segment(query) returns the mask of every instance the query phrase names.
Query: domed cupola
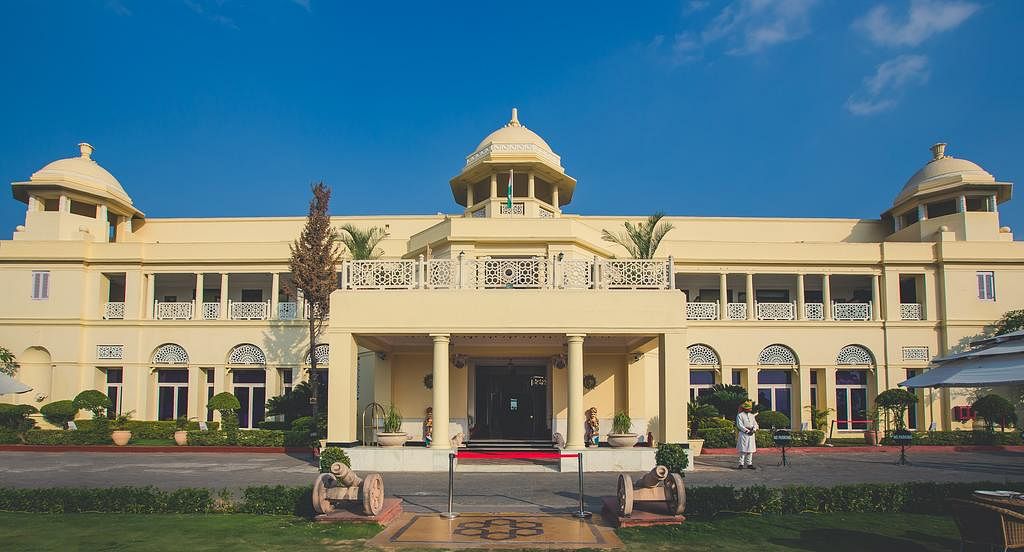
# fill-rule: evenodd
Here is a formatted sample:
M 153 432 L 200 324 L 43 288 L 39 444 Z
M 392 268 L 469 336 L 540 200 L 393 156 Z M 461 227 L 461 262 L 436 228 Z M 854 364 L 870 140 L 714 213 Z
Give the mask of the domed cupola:
M 950 156 L 945 153 L 947 143 L 938 143 L 931 146 L 932 158 L 908 180 L 893 202 L 893 206 L 882 215 L 883 220 L 891 220 L 894 232 L 889 241 L 932 241 L 937 232 L 953 232 L 948 236 L 960 240 L 1004 240 L 1008 230 L 998 228 L 997 205 L 1011 199 L 1012 183 L 998 182 L 993 175 L 971 161 Z
M 17 228 L 14 239 L 29 240 L 63 240 L 114 241 L 119 233 L 131 232 L 131 219 L 144 219 L 144 214 L 134 207 L 132 200 L 115 177 L 92 159 L 94 149 L 89 143 L 79 143 L 79 156 L 53 161 L 32 174 L 28 181 L 11 183 L 13 196 L 28 205 L 25 225 Z
M 575 179 L 565 173 L 560 158 L 540 136 L 520 123 L 517 109 L 513 108 L 511 118 L 507 124 L 488 135 L 467 158 L 461 173 L 449 181 L 456 202 L 465 207 L 465 215 L 471 217 L 504 217 L 551 218 L 561 215 L 560 206 L 570 203 L 576 184 Z

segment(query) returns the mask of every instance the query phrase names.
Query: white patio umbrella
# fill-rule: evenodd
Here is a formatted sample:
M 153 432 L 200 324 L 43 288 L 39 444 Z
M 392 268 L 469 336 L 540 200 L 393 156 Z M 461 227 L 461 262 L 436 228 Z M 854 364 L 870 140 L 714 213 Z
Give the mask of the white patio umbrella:
M 0 395 L 13 394 L 19 394 L 31 391 L 32 388 L 24 384 L 5 374 L 0 373 Z
M 937 358 L 932 360 L 932 368 L 919 375 L 900 383 L 899 386 L 910 388 L 971 387 L 984 387 L 1005 385 L 1024 384 L 1024 330 L 973 342 L 976 347 L 972 350 Z

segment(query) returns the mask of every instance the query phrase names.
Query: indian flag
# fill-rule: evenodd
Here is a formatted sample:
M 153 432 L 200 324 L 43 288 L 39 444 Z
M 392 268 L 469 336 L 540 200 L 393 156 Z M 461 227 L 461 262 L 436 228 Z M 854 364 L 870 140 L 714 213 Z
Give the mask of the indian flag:
M 507 208 L 511 214 L 513 202 L 512 204 L 514 175 L 512 169 L 510 169 L 510 173 L 507 190 Z

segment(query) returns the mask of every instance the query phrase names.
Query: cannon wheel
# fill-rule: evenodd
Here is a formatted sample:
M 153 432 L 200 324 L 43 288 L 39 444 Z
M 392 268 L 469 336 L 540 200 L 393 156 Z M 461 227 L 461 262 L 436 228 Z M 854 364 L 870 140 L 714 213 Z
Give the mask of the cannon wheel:
M 321 473 L 315 480 L 312 492 L 312 504 L 315 511 L 321 514 L 329 514 L 335 510 L 334 506 L 327 497 L 327 490 L 336 485 L 336 479 L 332 474 L 326 473 Z
M 364 478 L 361 490 L 363 501 L 364 514 L 375 516 L 380 514 L 383 509 L 384 497 L 384 488 L 382 476 L 376 472 L 368 475 Z
M 681 476 L 677 473 L 671 473 L 664 483 L 665 487 L 666 504 L 671 515 L 678 515 L 682 514 L 685 508 L 685 501 L 686 501 L 684 484 Z
M 633 482 L 628 474 L 619 474 L 618 479 L 617 493 L 618 505 L 618 512 L 619 516 L 630 516 L 632 512 L 634 503 Z

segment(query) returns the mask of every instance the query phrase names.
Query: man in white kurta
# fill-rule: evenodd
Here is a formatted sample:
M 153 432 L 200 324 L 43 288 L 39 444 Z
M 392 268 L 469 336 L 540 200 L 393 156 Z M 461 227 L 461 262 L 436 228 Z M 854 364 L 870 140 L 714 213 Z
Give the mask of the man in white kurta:
M 741 405 L 741 411 L 736 415 L 735 423 L 737 430 L 737 450 L 739 454 L 739 464 L 737 469 L 755 469 L 752 461 L 753 453 L 756 452 L 756 446 L 755 433 L 759 428 L 755 416 L 752 412 L 753 405 L 751 401 L 747 400 Z

